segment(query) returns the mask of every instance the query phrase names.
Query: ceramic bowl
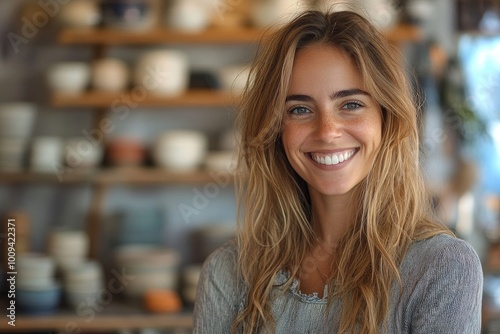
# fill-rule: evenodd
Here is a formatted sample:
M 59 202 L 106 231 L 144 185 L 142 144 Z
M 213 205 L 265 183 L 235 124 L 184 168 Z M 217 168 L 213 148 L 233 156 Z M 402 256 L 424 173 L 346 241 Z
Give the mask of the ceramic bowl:
M 51 89 L 58 92 L 69 93 L 74 93 L 72 94 L 80 93 L 86 89 L 89 83 L 91 71 L 89 65 L 84 62 L 63 62 L 51 66 L 48 72 L 48 83 Z
M 33 139 L 31 147 L 30 166 L 32 170 L 39 172 L 52 172 L 56 170 L 57 166 L 62 163 L 63 149 L 64 144 L 60 138 L 56 137 L 45 136 L 43 137 L 37 137 Z
M 169 27 L 177 30 L 191 32 L 197 32 L 205 29 L 210 22 L 211 11 L 211 7 L 204 4 L 198 0 L 177 0 L 168 8 L 166 16 L 166 22 Z
M 64 269 L 64 279 L 66 283 L 75 283 L 91 281 L 97 281 L 103 278 L 103 271 L 101 265 L 96 261 L 86 261 L 81 263 L 70 266 Z
M 72 168 L 93 168 L 99 165 L 103 158 L 104 152 L 102 145 L 97 143 L 93 143 L 83 137 L 67 139 L 64 150 L 64 158 L 66 165 Z
M 17 270 L 23 274 L 40 277 L 53 277 L 55 273 L 55 262 L 53 258 L 43 253 L 26 253 L 17 255 L 16 264 Z
M 109 58 L 106 58 L 97 60 L 92 63 L 92 76 L 91 80 L 92 86 L 95 90 L 109 92 L 116 92 L 123 91 L 128 86 L 130 73 L 127 64 L 123 61 L 119 59 Z
M 197 131 L 183 130 L 177 130 L 164 133 L 158 138 L 153 149 L 153 156 L 157 165 L 168 168 L 174 171 L 188 171 L 195 170 L 202 162 L 208 146 L 208 138 L 202 133 Z
M 59 20 L 63 25 L 78 28 L 82 28 L 95 26 L 99 24 L 101 20 L 101 12 L 99 7 L 96 1 L 90 0 L 74 0 L 61 6 L 60 5 Z
M 60 303 L 62 290 L 59 283 L 55 283 L 50 286 L 42 288 L 24 288 L 18 287 L 16 290 L 16 303 L 22 313 L 31 314 L 50 314 L 56 311 Z
M 88 235 L 84 231 L 68 229 L 61 229 L 51 232 L 49 239 L 48 249 L 50 254 L 55 258 L 58 263 L 64 262 L 70 265 L 70 261 L 87 256 L 89 245 Z
M 35 121 L 37 108 L 35 104 L 26 102 L 13 102 L 9 103 L 0 103 L 0 137 L 21 138 L 28 138 L 31 134 Z
M 154 94 L 165 96 L 175 96 L 184 93 L 188 86 L 189 82 L 189 66 L 187 57 L 182 52 L 173 50 L 157 50 L 148 52 L 142 55 L 136 65 L 134 73 L 134 84 L 143 87 L 148 91 Z
M 144 147 L 142 143 L 137 140 L 133 138 L 115 138 L 110 141 L 107 146 L 106 151 L 107 159 L 110 164 L 114 166 L 127 167 L 132 167 L 141 165 L 144 161 L 146 157 L 146 152 Z

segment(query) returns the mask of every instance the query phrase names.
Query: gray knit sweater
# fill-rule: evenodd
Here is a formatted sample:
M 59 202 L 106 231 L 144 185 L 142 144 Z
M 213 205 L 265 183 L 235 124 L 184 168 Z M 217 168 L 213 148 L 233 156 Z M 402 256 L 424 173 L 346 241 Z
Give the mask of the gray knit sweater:
M 415 242 L 408 251 L 400 267 L 403 288 L 401 298 L 399 294 L 399 286 L 396 282 L 392 287 L 388 316 L 388 333 L 400 334 L 407 333 L 443 334 L 480 333 L 483 277 L 480 260 L 474 250 L 464 241 L 445 235 L 438 235 L 423 241 Z M 230 333 L 231 324 L 237 314 L 245 307 L 245 285 L 236 277 L 237 251 L 233 241 L 216 250 L 205 262 L 198 288 L 194 320 L 194 333 Z M 339 300 L 333 300 L 328 311 L 329 316 L 325 319 L 326 297 L 322 299 L 315 294 L 311 295 L 302 294 L 298 288 L 298 282 L 296 279 L 290 289 L 283 294 L 277 294 L 273 301 L 272 308 L 276 326 L 276 333 L 291 334 L 327 334 L 338 332 L 338 318 L 341 305 Z M 287 271 L 281 271 L 276 280 L 276 284 L 283 283 L 288 277 Z

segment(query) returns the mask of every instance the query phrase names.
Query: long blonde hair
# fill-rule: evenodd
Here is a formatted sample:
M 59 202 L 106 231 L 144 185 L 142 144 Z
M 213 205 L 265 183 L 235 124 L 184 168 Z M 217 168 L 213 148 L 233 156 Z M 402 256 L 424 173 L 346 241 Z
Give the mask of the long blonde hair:
M 397 54 L 388 41 L 363 17 L 350 11 L 324 13 L 316 11 L 309 11 L 301 15 L 269 37 L 259 48 L 238 115 L 238 123 L 242 138 L 239 157 L 240 178 L 238 183 L 240 215 L 242 219 L 238 236 L 238 246 L 242 277 L 248 288 L 246 307 L 233 324 L 233 332 L 253 333 L 258 329 L 273 332 L 275 327 L 271 309 L 271 292 L 278 273 L 283 269 L 290 271 L 290 279 L 282 289 L 289 287 L 307 253 L 316 240 L 311 224 L 311 207 L 306 184 L 294 171 L 287 160 L 281 141 L 282 117 L 295 54 L 300 48 L 314 43 L 332 46 L 345 52 L 358 68 L 372 97 L 380 104 L 383 115 L 382 143 L 372 170 L 363 182 L 357 186 L 356 197 L 352 204 L 358 213 L 352 228 L 344 237 L 338 247 L 338 261 L 336 265 L 336 292 L 329 291 L 328 299 L 341 298 L 343 307 L 340 318 L 340 332 L 378 333 L 386 319 L 391 285 L 400 280 L 398 267 L 411 242 L 449 231 L 430 218 L 430 209 L 419 166 L 419 143 L 417 114 L 405 73 L 402 68 Z

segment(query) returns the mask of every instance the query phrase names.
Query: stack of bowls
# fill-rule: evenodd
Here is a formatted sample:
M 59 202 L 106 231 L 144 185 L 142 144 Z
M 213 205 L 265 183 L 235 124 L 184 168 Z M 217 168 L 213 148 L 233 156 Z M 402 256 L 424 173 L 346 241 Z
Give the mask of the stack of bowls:
M 67 302 L 71 306 L 76 309 L 81 305 L 88 302 L 88 300 L 96 300 L 104 287 L 103 283 L 104 279 L 103 271 L 101 265 L 95 261 L 86 261 L 81 263 L 67 266 L 63 272 L 64 280 L 64 290 Z
M 86 259 L 89 248 L 89 243 L 87 234 L 83 231 L 68 229 L 59 229 L 51 232 L 49 239 L 48 250 L 49 252 L 55 260 L 60 269 L 65 270 L 67 267 L 83 263 Z
M 17 256 L 16 263 L 17 274 L 16 281 L 16 299 L 22 312 L 32 314 L 44 314 L 53 313 L 57 308 L 59 304 L 61 293 L 61 289 L 59 283 L 54 279 L 55 269 L 55 261 L 50 257 L 40 253 L 25 253 Z
M 127 275 L 133 276 L 133 278 L 125 287 L 125 295 L 130 298 L 142 298 L 148 289 L 161 289 L 176 290 L 178 285 L 178 267 L 180 259 L 178 252 L 168 248 L 137 244 L 137 245 L 124 246 L 117 249 L 115 253 L 116 264 L 120 273 L 123 269 Z
M 24 102 L 13 102 L 11 103 L 4 103 L 0 104 L 0 170 L 7 171 L 17 171 L 22 168 L 24 156 L 28 145 L 28 141 L 35 121 L 36 111 L 36 105 Z

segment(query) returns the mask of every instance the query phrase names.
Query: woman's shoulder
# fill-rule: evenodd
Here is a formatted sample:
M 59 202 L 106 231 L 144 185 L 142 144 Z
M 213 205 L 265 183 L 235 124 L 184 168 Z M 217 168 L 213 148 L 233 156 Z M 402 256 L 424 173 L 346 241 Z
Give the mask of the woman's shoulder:
M 482 274 L 482 269 L 481 262 L 476 252 L 470 244 L 463 240 L 446 234 L 439 234 L 428 238 L 413 242 L 403 260 L 402 269 L 406 269 L 414 273 L 419 271 L 428 273 L 431 272 L 446 272 L 450 274 L 457 273 L 462 276 L 466 276 L 479 278 Z
M 202 276 L 206 276 L 213 280 L 221 282 L 225 281 L 230 282 L 234 282 L 238 277 L 238 256 L 236 240 L 232 239 L 221 246 L 211 253 L 206 259 L 203 264 L 202 272 Z
M 216 267 L 227 266 L 234 267 L 237 261 L 238 254 L 237 253 L 237 247 L 235 239 L 231 239 L 219 247 L 208 256 L 204 262 L 204 267 Z

